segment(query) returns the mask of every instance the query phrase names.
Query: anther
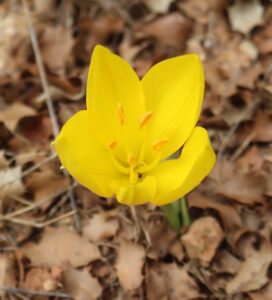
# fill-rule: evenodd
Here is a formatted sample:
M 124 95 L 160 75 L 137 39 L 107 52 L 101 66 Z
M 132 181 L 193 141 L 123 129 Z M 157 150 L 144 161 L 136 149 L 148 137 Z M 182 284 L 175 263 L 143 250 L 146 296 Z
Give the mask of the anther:
M 153 148 L 157 151 L 160 151 L 164 145 L 168 142 L 168 139 L 161 139 L 157 141 L 153 144 Z
M 60 167 L 60 170 L 64 170 L 65 168 L 62 164 Z
M 147 124 L 153 114 L 153 112 L 152 111 L 148 111 L 146 112 L 145 112 L 141 115 L 139 119 L 139 124 L 141 130 L 144 126 L 145 125 Z
M 120 101 L 117 105 L 116 110 L 117 110 L 117 114 L 120 124 L 123 125 L 125 121 L 125 116 L 122 104 L 121 103 Z
M 135 166 L 136 162 L 135 156 L 130 152 L 129 152 L 127 156 L 127 161 L 130 166 Z
M 116 140 L 113 140 L 109 141 L 107 145 L 110 149 L 114 149 L 117 144 L 117 141 Z

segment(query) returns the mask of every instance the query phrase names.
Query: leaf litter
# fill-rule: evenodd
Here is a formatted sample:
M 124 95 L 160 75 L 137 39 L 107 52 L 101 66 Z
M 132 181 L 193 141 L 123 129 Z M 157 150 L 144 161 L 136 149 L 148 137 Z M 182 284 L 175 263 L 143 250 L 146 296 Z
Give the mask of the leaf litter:
M 271 66 L 272 44 L 272 1 L 249 0 L 222 1 L 216 0 L 202 1 L 144 0 L 136 1 L 57 1 L 25 0 L 31 15 L 26 17 L 20 1 L 0 1 L 0 256 L 0 296 L 4 299 L 61 299 L 69 297 L 76 300 L 95 299 L 172 299 L 233 299 L 270 300 L 272 291 L 271 275 L 272 189 L 272 130 L 271 123 L 272 71 Z M 132 210 L 118 205 L 114 199 L 101 199 L 64 175 L 50 145 L 53 139 L 52 124 L 56 121 L 60 127 L 73 114 L 84 107 L 86 80 L 92 49 L 98 43 L 105 45 L 128 60 L 141 78 L 153 64 L 163 59 L 189 52 L 198 52 L 204 64 L 206 79 L 205 101 L 199 124 L 208 128 L 218 159 L 215 168 L 202 184 L 187 196 L 193 223 L 189 228 L 183 228 L 178 235 L 170 228 L 159 208 L 149 205 Z M 43 89 L 31 41 L 32 29 L 37 33 L 39 49 L 56 115 L 56 120 L 50 118 L 46 105 L 48 94 Z M 29 16 L 32 20 L 33 29 L 26 26 Z

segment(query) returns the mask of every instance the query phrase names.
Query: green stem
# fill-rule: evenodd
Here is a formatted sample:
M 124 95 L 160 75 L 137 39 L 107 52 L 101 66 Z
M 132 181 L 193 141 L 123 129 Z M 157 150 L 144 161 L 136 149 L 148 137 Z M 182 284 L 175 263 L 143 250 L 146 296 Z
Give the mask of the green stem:
M 176 202 L 165 205 L 161 207 L 168 222 L 171 227 L 178 233 L 181 227 L 181 222 L 180 218 L 179 211 L 177 208 Z
M 180 211 L 182 219 L 182 225 L 185 226 L 189 226 L 191 222 L 189 213 L 186 199 L 184 197 L 179 200 L 180 204 Z

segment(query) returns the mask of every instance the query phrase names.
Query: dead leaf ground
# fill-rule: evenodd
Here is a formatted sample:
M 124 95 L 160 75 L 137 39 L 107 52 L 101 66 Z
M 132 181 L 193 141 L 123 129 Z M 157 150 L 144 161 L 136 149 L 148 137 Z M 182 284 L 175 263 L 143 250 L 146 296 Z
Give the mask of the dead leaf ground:
M 272 300 L 271 264 L 272 204 L 272 2 L 267 0 L 231 1 L 165 0 L 111 1 L 0 0 L 0 298 L 11 300 L 19 299 L 50 300 L 68 299 L 83 300 L 97 299 L 150 300 L 191 300 L 195 299 Z M 128 60 L 141 77 L 157 61 L 185 53 L 198 52 L 205 66 L 206 86 L 204 106 L 199 123 L 207 128 L 218 156 L 217 163 L 209 177 L 187 197 L 193 222 L 190 228 L 185 228 L 177 235 L 167 224 L 160 209 L 149 205 L 138 207 L 134 210 L 118 205 L 114 199 L 102 199 L 75 183 L 63 173 L 50 145 L 56 128 L 61 126 L 72 115 L 85 106 L 86 77 L 93 48 L 98 43 L 105 45 Z M 48 87 L 42 82 L 39 73 L 42 67 L 36 64 L 37 54 L 41 59 Z M 40 49 L 34 51 L 31 39 L 35 30 Z M 48 95 L 52 100 L 55 115 L 48 112 Z

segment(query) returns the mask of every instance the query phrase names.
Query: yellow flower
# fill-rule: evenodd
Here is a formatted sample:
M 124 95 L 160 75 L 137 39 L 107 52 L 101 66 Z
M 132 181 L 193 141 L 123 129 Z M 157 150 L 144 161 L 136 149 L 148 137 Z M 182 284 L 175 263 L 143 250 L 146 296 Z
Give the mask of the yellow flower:
M 199 184 L 212 168 L 216 159 L 206 130 L 201 127 L 195 127 L 200 114 L 204 90 L 204 77 L 202 64 L 196 54 L 190 54 L 169 59 L 157 64 L 149 70 L 141 81 L 126 61 L 101 46 L 96 46 L 93 53 L 87 84 L 87 109 L 80 111 L 70 118 L 63 127 L 55 142 L 55 147 L 62 164 L 75 179 L 84 186 L 103 197 L 110 197 L 116 194 L 117 199 L 121 204 L 134 205 L 143 204 L 148 202 L 158 205 L 164 205 L 174 201 L 191 191 L 195 186 Z M 172 154 L 178 151 L 183 146 L 180 156 L 175 159 L 166 159 Z

